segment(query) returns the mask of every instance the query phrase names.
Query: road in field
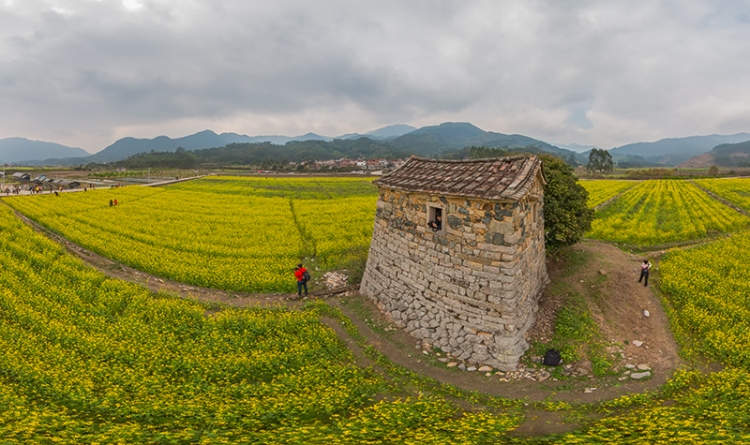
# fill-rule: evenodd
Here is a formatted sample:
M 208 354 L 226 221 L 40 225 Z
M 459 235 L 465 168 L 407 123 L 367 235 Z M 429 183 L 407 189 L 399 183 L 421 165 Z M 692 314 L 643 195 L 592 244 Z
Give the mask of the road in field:
M 287 292 L 295 289 L 292 271 L 297 262 L 305 261 L 314 274 L 364 261 L 369 245 L 374 217 L 376 192 L 369 179 L 346 178 L 257 178 L 210 177 L 159 188 L 127 187 L 72 194 L 6 198 L 10 205 L 45 226 L 73 241 L 100 254 L 153 274 L 195 285 L 251 292 Z M 118 206 L 109 206 L 109 200 L 118 200 Z

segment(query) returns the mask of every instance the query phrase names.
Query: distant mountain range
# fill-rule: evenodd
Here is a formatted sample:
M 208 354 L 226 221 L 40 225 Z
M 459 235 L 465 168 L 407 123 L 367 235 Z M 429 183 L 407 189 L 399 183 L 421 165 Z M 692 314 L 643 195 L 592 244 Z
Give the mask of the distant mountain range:
M 750 167 L 750 140 L 744 142 L 718 145 L 709 152 L 694 157 L 680 164 L 679 167 L 693 168 L 708 167 L 712 165 L 727 167 L 734 167 L 739 166 L 746 167 Z
M 395 125 L 391 125 L 374 130 L 363 134 L 357 133 L 350 133 L 336 137 L 335 139 L 357 139 L 363 137 L 367 137 L 371 139 L 378 140 L 392 139 L 416 130 L 416 127 L 403 124 L 397 124 Z
M 740 133 L 729 135 L 712 135 L 662 139 L 654 142 L 639 142 L 612 148 L 610 153 L 615 161 L 631 160 L 640 158 L 650 164 L 671 166 L 679 164 L 693 157 L 710 151 L 716 146 L 722 144 L 742 142 L 750 140 L 750 133 Z
M 80 156 L 86 153 L 79 149 L 69 155 L 55 153 L 53 156 L 37 155 L 29 151 L 23 161 L 38 159 L 34 164 L 50 164 L 73 165 L 91 163 L 103 163 L 120 161 L 139 153 L 156 152 L 174 152 L 179 146 L 189 151 L 201 149 L 222 147 L 232 144 L 272 144 L 279 147 L 278 152 L 293 143 L 318 141 L 325 145 L 317 145 L 315 153 L 327 152 L 340 152 L 342 144 L 332 144 L 336 141 L 366 141 L 356 144 L 345 144 L 350 149 L 364 156 L 372 149 L 382 154 L 388 152 L 401 155 L 416 154 L 424 156 L 434 156 L 472 146 L 498 147 L 514 149 L 530 148 L 534 151 L 548 152 L 567 158 L 575 158 L 576 154 L 572 151 L 561 149 L 545 142 L 522 135 L 510 135 L 485 131 L 469 123 L 445 123 L 438 125 L 419 128 L 401 124 L 387 126 L 362 134 L 354 133 L 332 138 L 311 133 L 296 137 L 278 136 L 250 136 L 233 133 L 224 133 L 218 134 L 210 130 L 205 130 L 185 137 L 173 138 L 162 136 L 150 139 L 126 137 L 119 140 L 92 155 Z M 265 147 L 264 152 L 274 148 Z M 372 145 L 367 140 L 378 143 Z M 327 148 L 321 148 L 328 144 Z M 17 162 L 9 160 L 5 162 Z
M 256 136 L 252 137 L 235 133 L 224 133 L 218 134 L 210 130 L 205 130 L 191 135 L 173 139 L 166 136 L 161 136 L 151 139 L 138 139 L 130 137 L 122 138 L 88 158 L 86 162 L 110 162 L 122 160 L 138 153 L 153 151 L 173 151 L 180 147 L 189 150 L 193 150 L 205 148 L 220 147 L 235 143 L 258 143 L 269 142 L 276 145 L 283 145 L 291 141 L 330 140 L 329 138 L 312 133 L 294 137 L 280 136 Z
M 552 144 L 520 134 L 506 134 L 484 130 L 469 123 L 449 122 L 437 125 L 418 128 L 402 124 L 392 125 L 364 133 L 350 133 L 333 138 L 312 133 L 292 137 L 280 135 L 252 136 L 234 133 L 217 133 L 206 130 L 187 136 L 176 138 L 161 136 L 152 139 L 125 137 L 91 155 L 80 149 L 52 143 L 16 138 L 0 139 L 0 162 L 72 165 L 121 161 L 138 153 L 157 152 L 174 152 L 179 146 L 189 151 L 227 146 L 231 144 L 255 144 L 262 147 L 263 157 L 281 154 L 292 144 L 306 142 L 304 147 L 297 145 L 294 150 L 307 156 L 331 154 L 356 153 L 360 156 L 378 154 L 435 156 L 450 155 L 472 146 L 551 153 L 569 161 L 586 163 L 591 146 L 576 144 Z M 750 141 L 750 132 L 730 135 L 713 135 L 663 139 L 658 141 L 627 144 L 610 150 L 614 160 L 621 166 L 675 166 L 699 155 L 706 154 L 718 145 Z M 350 141 L 346 145 L 335 141 Z
M 599 148 L 599 147 L 592 145 L 572 143 L 562 144 L 556 142 L 555 146 L 565 149 L 580 153 L 588 152 L 594 148 Z
M 0 139 L 0 163 L 14 163 L 39 159 L 52 158 L 66 158 L 88 156 L 88 153 L 80 148 L 70 147 L 55 143 L 31 140 L 23 138 L 17 138 L 8 138 Z
M 481 146 L 491 148 L 501 148 L 518 149 L 533 148 L 540 151 L 557 155 L 563 158 L 576 158 L 576 154 L 572 151 L 561 149 L 548 143 L 522 135 L 514 134 L 507 134 L 485 131 L 469 123 L 444 123 L 436 126 L 426 126 L 405 134 L 389 141 L 392 146 L 400 151 L 428 156 L 432 156 L 473 146 Z

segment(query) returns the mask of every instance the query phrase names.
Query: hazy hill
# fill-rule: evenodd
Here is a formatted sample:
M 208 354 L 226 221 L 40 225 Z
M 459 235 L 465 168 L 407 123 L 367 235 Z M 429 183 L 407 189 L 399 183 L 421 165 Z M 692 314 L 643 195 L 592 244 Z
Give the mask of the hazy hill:
M 111 162 L 125 159 L 135 154 L 153 151 L 173 151 L 180 147 L 190 150 L 194 150 L 206 148 L 221 147 L 235 143 L 259 143 L 268 142 L 273 144 L 282 145 L 292 141 L 322 140 L 331 140 L 329 138 L 312 133 L 294 137 L 282 136 L 250 136 L 234 133 L 224 133 L 218 134 L 210 130 L 206 130 L 187 136 L 173 139 L 166 136 L 160 136 L 152 139 L 136 138 L 128 137 L 120 139 L 94 155 L 87 161 L 92 162 Z
M 588 152 L 594 148 L 598 148 L 597 146 L 591 145 L 573 143 L 563 144 L 556 143 L 552 144 L 558 147 L 580 153 Z
M 249 137 L 247 141 L 237 141 L 241 142 L 262 143 L 266 142 L 277 145 L 284 145 L 289 142 L 298 141 L 307 141 L 311 140 L 326 141 L 330 141 L 332 138 L 309 132 L 303 135 L 291 137 L 289 136 L 278 135 L 264 136 L 255 136 Z
M 284 165 L 290 161 L 302 161 L 335 159 L 344 157 L 353 158 L 404 158 L 408 154 L 395 151 L 392 146 L 383 142 L 364 137 L 357 139 L 336 139 L 332 141 L 312 140 L 290 142 L 283 146 L 267 143 L 236 143 L 221 147 L 177 152 L 150 152 L 137 154 L 125 160 L 119 161 L 114 165 L 130 168 L 139 168 L 155 166 L 191 168 L 201 165 L 263 165 L 268 167 Z
M 395 138 L 414 131 L 418 128 L 409 125 L 403 124 L 396 124 L 380 128 L 366 133 L 366 136 L 371 137 L 377 139 L 386 139 Z
M 8 138 L 0 139 L 0 163 L 12 163 L 37 159 L 56 158 L 77 157 L 88 156 L 89 153 L 79 148 L 67 146 L 55 143 L 31 140 L 23 138 L 17 138 Z
M 715 147 L 708 153 L 696 156 L 680 164 L 680 167 L 708 167 L 714 165 L 728 167 L 735 167 L 739 166 L 746 167 L 750 167 L 750 140 L 744 142 L 729 144 L 722 144 Z
M 417 129 L 412 126 L 404 124 L 396 124 L 380 128 L 363 134 L 357 133 L 352 133 L 346 134 L 336 137 L 336 139 L 357 139 L 362 137 L 366 137 L 379 140 L 395 138 L 413 131 Z
M 121 160 L 141 152 L 158 151 L 173 151 L 180 147 L 190 150 L 227 145 L 236 142 L 250 142 L 250 137 L 233 133 L 227 133 L 217 134 L 209 129 L 187 136 L 173 139 L 166 136 L 161 136 L 151 139 L 126 137 L 118 140 L 90 157 L 89 162 L 109 162 Z
M 140 153 L 161 152 L 173 152 L 179 147 L 192 151 L 202 149 L 224 147 L 233 144 L 248 144 L 263 145 L 262 154 L 254 157 L 265 160 L 268 154 L 275 151 L 278 158 L 282 159 L 290 152 L 306 154 L 317 152 L 322 160 L 337 156 L 390 156 L 394 154 L 432 156 L 453 154 L 465 148 L 475 146 L 496 147 L 514 150 L 537 151 L 551 153 L 567 160 L 585 161 L 584 156 L 526 136 L 515 134 L 511 135 L 485 131 L 469 123 L 445 123 L 416 129 L 408 125 L 398 124 L 376 129 L 364 135 L 350 134 L 334 139 L 312 133 L 294 137 L 282 136 L 250 136 L 234 133 L 218 133 L 208 130 L 175 139 L 165 136 L 160 136 L 152 139 L 127 137 L 120 139 L 97 153 L 88 157 L 73 156 L 63 160 L 67 155 L 39 156 L 34 164 L 53 164 L 70 165 L 113 162 L 123 160 Z M 317 142 L 318 144 L 293 145 L 302 142 L 306 143 Z M 256 147 L 249 151 L 257 152 Z
M 456 123 L 450 122 L 434 126 L 423 127 L 392 140 L 389 142 L 398 150 L 421 155 L 430 156 L 457 150 L 473 146 L 477 147 L 482 146 L 492 148 L 518 148 L 535 147 L 541 151 L 551 153 L 566 159 L 571 157 L 579 159 L 575 152 L 568 150 L 561 149 L 545 142 L 522 135 L 514 134 L 509 135 L 495 132 L 485 131 L 469 123 Z
M 750 139 L 750 133 L 740 133 L 731 135 L 712 135 L 662 139 L 654 142 L 641 142 L 629 144 L 614 148 L 609 151 L 616 161 L 620 160 L 629 156 L 639 156 L 650 162 L 668 165 L 676 165 L 698 155 L 711 151 L 713 147 L 722 144 L 742 142 Z

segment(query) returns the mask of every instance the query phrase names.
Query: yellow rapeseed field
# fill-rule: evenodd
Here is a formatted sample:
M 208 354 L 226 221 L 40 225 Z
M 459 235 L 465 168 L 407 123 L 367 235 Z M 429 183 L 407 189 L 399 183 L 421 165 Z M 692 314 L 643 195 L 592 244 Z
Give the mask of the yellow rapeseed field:
M 541 402 L 527 408 L 528 400 L 481 399 L 398 368 L 370 348 L 363 349 L 377 366 L 364 368 L 319 317 L 338 317 L 346 328 L 354 327 L 323 302 L 310 303 L 298 310 L 209 308 L 201 304 L 152 293 L 136 285 L 108 278 L 65 253 L 63 248 L 25 226 L 7 206 L 0 205 L 0 388 L 0 443 L 206 443 L 442 444 L 447 443 L 750 443 L 750 357 L 748 353 L 750 258 L 750 231 L 698 247 L 672 251 L 658 263 L 657 284 L 662 288 L 677 339 L 689 353 L 719 362 L 726 368 L 713 374 L 681 369 L 659 391 L 625 396 L 599 404 L 580 406 L 559 402 Z M 247 289 L 268 289 L 288 278 L 288 262 L 307 257 L 323 270 L 360 258 L 369 240 L 376 195 L 367 180 L 320 179 L 311 187 L 306 179 L 210 178 L 163 188 L 127 188 L 54 196 L 21 197 L 6 200 L 14 207 L 79 243 L 140 268 L 190 282 Z M 687 182 L 645 181 L 611 204 L 617 211 L 600 215 L 609 219 L 632 208 L 639 221 L 659 220 L 670 235 L 701 236 L 696 226 L 703 217 L 703 228 L 733 230 L 745 224 L 738 212 L 724 214 L 724 207 Z M 521 424 L 526 409 L 557 411 L 564 418 L 599 418 L 570 433 L 530 438 L 507 434 Z M 671 222 L 676 216 L 690 222 L 692 229 L 682 232 Z M 252 273 L 260 264 L 276 262 L 280 265 Z M 107 201 L 116 197 L 121 205 L 110 209 Z M 221 272 L 237 278 L 212 278 Z M 642 212 L 647 204 L 653 215 Z M 204 263 L 217 269 L 202 270 Z
M 578 183 L 584 187 L 588 191 L 589 195 L 587 201 L 588 207 L 593 208 L 616 196 L 626 190 L 638 184 L 638 181 L 626 180 L 580 180 Z
M 713 234 L 737 231 L 750 225 L 750 218 L 725 205 L 711 197 L 691 182 L 682 180 L 650 180 L 642 182 L 626 191 L 616 200 L 597 212 L 590 231 L 587 236 L 641 248 L 700 239 Z
M 707 179 L 697 180 L 696 183 L 743 209 L 750 212 L 750 178 L 722 178 L 720 179 Z
M 96 190 L 83 193 L 10 198 L 6 200 L 10 205 L 43 225 L 96 252 L 152 274 L 195 285 L 232 290 L 258 292 L 288 292 L 294 290 L 293 267 L 302 260 L 316 277 L 330 269 L 361 265 L 366 256 L 371 236 L 375 209 L 376 191 L 370 179 L 342 178 L 286 178 L 211 177 L 160 188 L 132 187 Z M 109 200 L 118 200 L 118 206 L 110 207 Z

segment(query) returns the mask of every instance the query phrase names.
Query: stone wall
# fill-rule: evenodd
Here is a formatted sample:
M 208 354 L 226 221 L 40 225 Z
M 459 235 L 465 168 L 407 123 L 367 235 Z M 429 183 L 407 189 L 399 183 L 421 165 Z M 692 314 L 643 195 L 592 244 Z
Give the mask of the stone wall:
M 537 181 L 527 197 L 517 202 L 495 202 L 403 192 L 381 187 L 377 208 L 374 231 L 365 273 L 361 285 L 361 292 L 370 297 L 391 320 L 417 338 L 431 343 L 461 360 L 479 365 L 487 365 L 504 370 L 513 370 L 528 346 L 524 335 L 533 323 L 540 294 L 548 280 L 546 272 L 542 204 L 543 186 Z M 435 234 L 427 225 L 428 205 L 443 208 L 443 230 Z

